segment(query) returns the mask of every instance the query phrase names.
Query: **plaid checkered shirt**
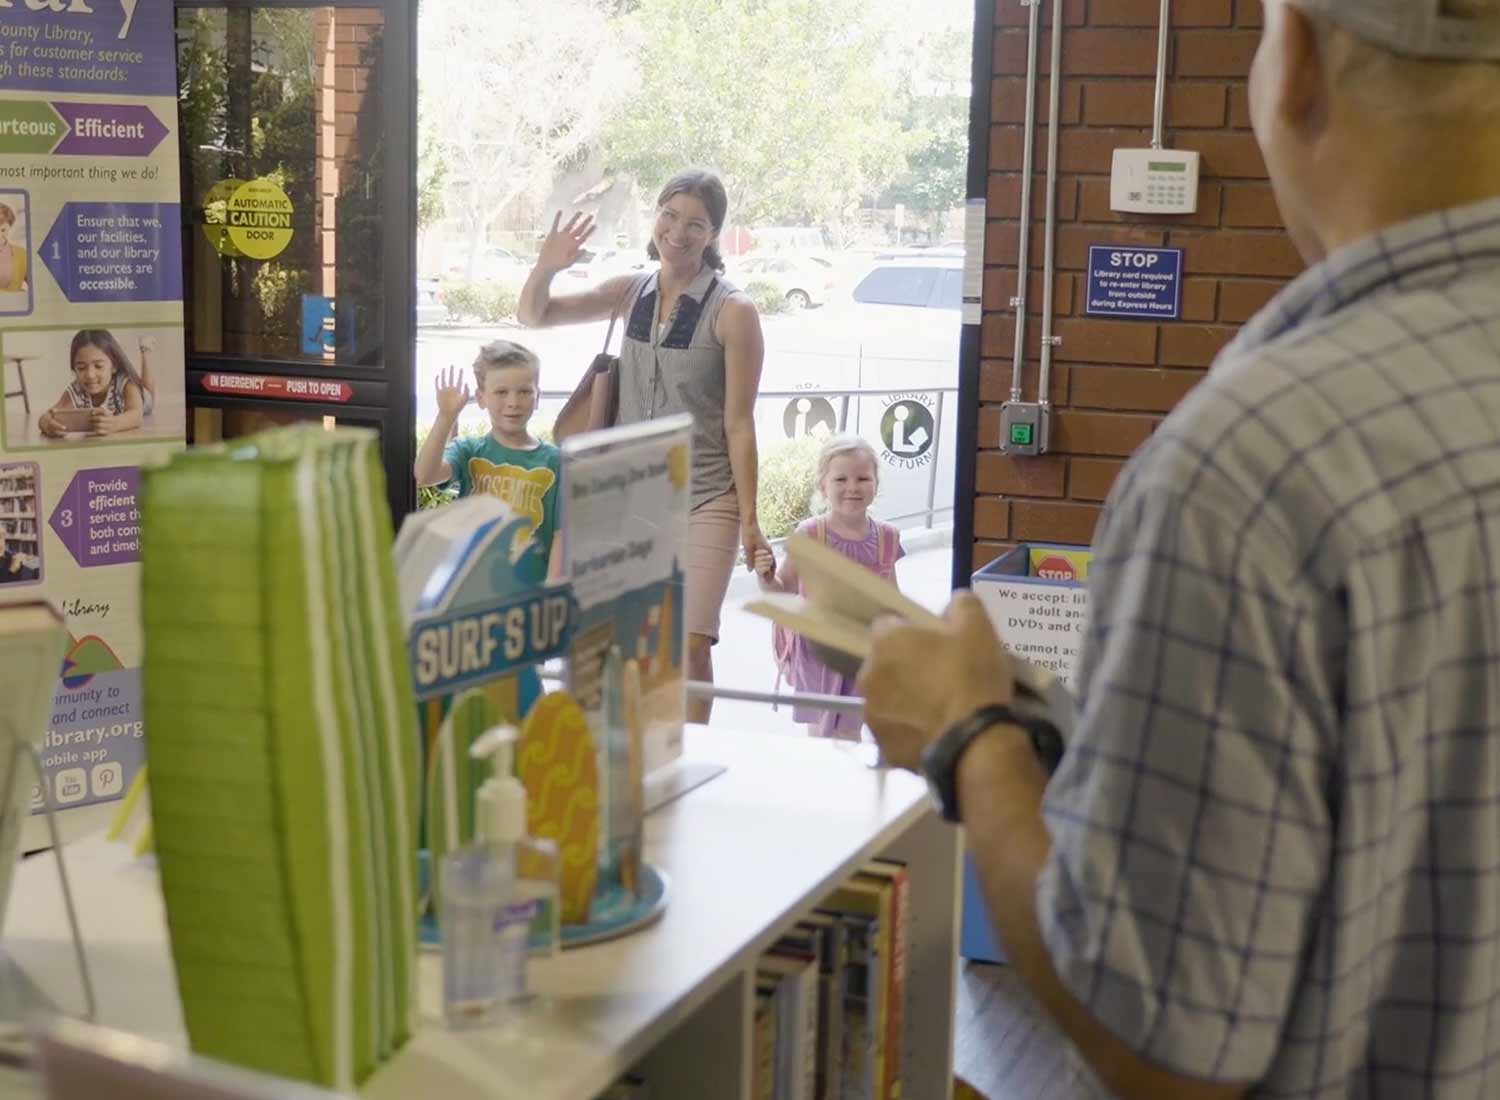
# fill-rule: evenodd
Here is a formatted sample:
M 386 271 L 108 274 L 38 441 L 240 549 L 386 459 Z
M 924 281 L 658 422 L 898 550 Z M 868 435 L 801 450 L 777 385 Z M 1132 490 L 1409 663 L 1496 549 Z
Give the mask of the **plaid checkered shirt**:
M 1077 999 L 1142 1056 L 1191 1077 L 1257 1083 L 1256 1096 L 1309 1098 L 1500 1097 L 1500 198 L 1416 219 L 1341 250 L 1291 284 L 1249 325 L 1122 473 L 1099 529 L 1090 576 L 1089 625 L 1077 673 L 1079 728 L 1043 804 L 1055 847 L 1038 885 L 1037 910 L 1054 966 Z

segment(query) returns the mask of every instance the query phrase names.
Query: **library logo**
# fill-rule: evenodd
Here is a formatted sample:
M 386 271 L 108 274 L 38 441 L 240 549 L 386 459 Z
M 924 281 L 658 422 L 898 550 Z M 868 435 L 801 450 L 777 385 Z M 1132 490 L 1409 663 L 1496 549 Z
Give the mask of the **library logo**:
M 906 469 L 915 469 L 929 464 L 932 460 L 932 451 L 936 437 L 935 417 L 930 406 L 931 399 L 928 395 L 899 396 L 887 409 L 881 421 L 881 436 L 885 450 L 884 457 L 887 462 Z
M 787 403 L 783 419 L 784 429 L 788 440 L 809 437 L 823 439 L 838 432 L 838 417 L 832 404 L 827 398 L 820 396 L 797 397 Z

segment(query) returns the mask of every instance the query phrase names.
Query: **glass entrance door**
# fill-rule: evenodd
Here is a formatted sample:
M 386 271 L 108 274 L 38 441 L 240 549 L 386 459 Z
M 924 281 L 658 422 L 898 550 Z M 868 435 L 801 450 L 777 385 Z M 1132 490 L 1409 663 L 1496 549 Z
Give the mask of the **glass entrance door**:
M 240 435 L 264 426 L 307 419 L 375 426 L 381 433 L 395 520 L 413 507 L 414 189 L 414 0 L 365 0 L 361 3 L 306 3 L 177 0 L 176 20 L 180 115 L 190 440 L 200 443 Z

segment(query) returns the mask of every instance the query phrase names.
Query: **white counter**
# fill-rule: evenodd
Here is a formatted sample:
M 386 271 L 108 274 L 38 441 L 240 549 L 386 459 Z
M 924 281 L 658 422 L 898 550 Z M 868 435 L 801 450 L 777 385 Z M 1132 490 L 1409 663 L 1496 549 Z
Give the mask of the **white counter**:
M 861 861 L 882 853 L 910 864 L 912 913 L 907 1020 L 906 1096 L 947 1097 L 951 1075 L 960 870 L 958 833 L 939 822 L 928 808 L 921 781 L 905 773 L 872 771 L 851 747 L 830 742 L 692 728 L 687 735 L 688 758 L 725 765 L 727 772 L 647 818 L 646 857 L 671 878 L 670 904 L 658 924 L 621 940 L 571 951 L 532 967 L 532 983 L 540 996 L 517 1021 L 494 1029 L 450 1033 L 439 1023 L 440 959 L 424 953 L 420 970 L 423 1022 L 417 1038 L 361 1090 L 368 1100 L 439 1096 L 449 1100 L 590 1100 L 626 1071 L 640 1064 L 661 1096 L 748 1100 L 755 960 L 780 932 L 810 909 Z M 101 1023 L 178 1044 L 185 1043 L 155 868 L 95 834 L 69 847 L 70 867 L 99 999 Z M 69 1009 L 82 1003 L 53 862 L 45 855 L 28 859 L 19 871 L 1 946 L 52 1000 Z

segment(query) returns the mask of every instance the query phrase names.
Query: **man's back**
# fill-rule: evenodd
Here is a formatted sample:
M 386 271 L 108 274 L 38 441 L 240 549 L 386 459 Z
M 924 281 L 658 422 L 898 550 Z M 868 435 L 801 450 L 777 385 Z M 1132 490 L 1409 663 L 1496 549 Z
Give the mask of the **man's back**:
M 1490 1081 L 1486 1055 L 1500 1044 L 1500 797 L 1500 199 L 1407 224 L 1344 252 L 1296 284 L 1253 324 L 1126 472 L 1098 537 L 1079 739 L 1049 790 L 1045 811 L 1057 845 L 1039 892 L 1038 910 L 1057 969 L 1079 1000 L 1134 1047 L 1187 1074 L 1221 1080 L 1258 1079 L 1267 1096 L 1500 1096 L 1500 1065 Z

